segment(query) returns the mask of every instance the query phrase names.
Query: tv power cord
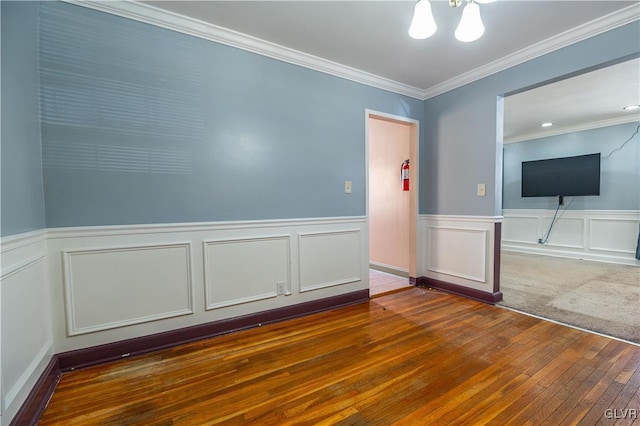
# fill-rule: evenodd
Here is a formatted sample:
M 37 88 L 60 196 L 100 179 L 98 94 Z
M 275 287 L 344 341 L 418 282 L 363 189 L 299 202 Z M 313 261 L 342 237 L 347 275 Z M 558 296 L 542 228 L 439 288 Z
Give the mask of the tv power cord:
M 547 233 L 545 237 L 543 238 L 539 238 L 538 241 L 539 244 L 546 244 L 548 240 L 553 227 L 556 222 L 560 219 L 570 206 L 572 204 L 576 197 L 573 197 L 572 199 L 563 210 L 560 215 L 561 216 L 557 216 L 559 210 L 561 205 L 561 201 L 559 199 L 558 204 L 558 205 L 555 212 Z

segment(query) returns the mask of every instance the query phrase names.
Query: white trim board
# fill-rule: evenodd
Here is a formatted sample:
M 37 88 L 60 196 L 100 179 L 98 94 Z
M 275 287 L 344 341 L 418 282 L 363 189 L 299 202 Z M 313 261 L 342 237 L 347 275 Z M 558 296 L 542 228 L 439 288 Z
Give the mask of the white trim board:
M 636 3 L 625 8 L 552 37 L 506 56 L 483 66 L 462 74 L 430 88 L 425 91 L 424 100 L 428 99 L 475 81 L 552 52 L 635 21 L 640 20 L 640 11 Z
M 88 237 L 122 235 L 132 235 L 181 232 L 199 232 L 215 230 L 227 230 L 265 228 L 292 226 L 324 225 L 365 222 L 365 216 L 348 216 L 346 217 L 306 218 L 230 221 L 204 222 L 167 223 L 151 224 L 125 225 L 106 225 L 74 227 L 48 228 L 46 232 L 47 239 L 54 239 Z
M 46 241 L 47 237 L 47 229 L 39 229 L 41 230 L 32 231 L 8 236 L 0 238 L 0 253 L 4 255 L 6 253 L 10 251 L 29 246 L 30 245 Z
M 429 214 L 419 214 L 419 220 L 433 220 L 444 221 L 467 222 L 496 223 L 499 223 L 503 221 L 503 216 L 486 216 L 464 215 L 451 215 Z
M 223 44 L 303 67 L 363 84 L 421 100 L 425 100 L 554 51 L 629 23 L 640 20 L 640 14 L 636 3 L 630 6 L 530 46 L 526 48 L 426 89 L 418 88 L 345 65 L 338 63 L 205 22 L 166 11 L 149 5 L 133 1 L 119 2 L 110 2 L 91 0 L 62 0 L 69 3 L 146 23 Z

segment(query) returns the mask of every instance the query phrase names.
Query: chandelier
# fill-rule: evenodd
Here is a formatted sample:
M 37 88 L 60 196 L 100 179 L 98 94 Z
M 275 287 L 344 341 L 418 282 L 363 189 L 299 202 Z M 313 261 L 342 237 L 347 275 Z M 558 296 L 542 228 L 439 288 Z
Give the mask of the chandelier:
M 466 42 L 474 41 L 480 38 L 483 34 L 485 29 L 481 19 L 479 6 L 478 3 L 489 3 L 495 0 L 467 0 L 459 24 L 455 31 L 455 36 L 459 41 Z M 413 18 L 408 32 L 411 37 L 417 39 L 424 39 L 430 37 L 436 32 L 437 28 L 431 9 L 431 4 L 429 0 L 419 0 L 415 5 Z M 462 4 L 463 0 L 449 0 L 449 6 L 456 8 Z

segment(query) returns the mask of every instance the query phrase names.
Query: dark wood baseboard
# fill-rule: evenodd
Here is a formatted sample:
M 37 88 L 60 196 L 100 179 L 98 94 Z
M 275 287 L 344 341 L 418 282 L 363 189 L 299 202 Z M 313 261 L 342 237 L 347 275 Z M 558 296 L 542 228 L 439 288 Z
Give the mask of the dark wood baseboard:
M 352 304 L 365 302 L 369 300 L 369 289 L 359 291 L 270 310 L 164 332 L 61 353 L 58 355 L 60 368 L 62 372 L 121 359 L 125 357 L 144 354 L 216 336 L 293 318 Z
M 52 395 L 61 377 L 61 373 L 58 362 L 58 356 L 54 354 L 52 358 L 22 405 L 14 417 L 9 424 L 11 426 L 29 426 L 36 425 L 38 420 L 44 411 L 48 402 Z
M 499 291 L 487 292 L 458 285 L 435 279 L 426 277 L 418 277 L 417 280 L 416 285 L 420 287 L 429 287 L 465 297 L 478 301 L 491 304 L 494 304 L 502 300 L 502 293 Z
M 54 391 L 62 373 L 68 371 L 121 359 L 125 357 L 144 354 L 220 335 L 329 310 L 341 307 L 369 301 L 369 290 L 365 289 L 345 294 L 237 317 L 131 339 L 55 354 L 13 420 L 10 422 L 10 426 L 27 426 L 36 425 Z

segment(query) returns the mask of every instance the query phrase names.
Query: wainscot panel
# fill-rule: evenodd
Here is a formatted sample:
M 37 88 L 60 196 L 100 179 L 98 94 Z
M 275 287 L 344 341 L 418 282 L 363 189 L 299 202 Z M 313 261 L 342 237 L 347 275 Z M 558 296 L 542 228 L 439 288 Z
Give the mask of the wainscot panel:
M 640 265 L 640 261 L 635 259 L 635 254 L 640 222 L 640 211 L 570 210 L 564 211 L 551 230 L 547 244 L 539 243 L 540 239 L 544 240 L 549 230 L 549 226 L 555 210 L 528 210 L 510 209 L 504 211 L 504 235 L 502 246 L 504 250 L 563 257 L 632 265 Z
M 485 267 L 487 254 L 487 230 L 437 226 L 427 226 L 427 233 L 428 246 L 427 251 L 427 267 L 428 271 L 484 283 L 487 271 Z
M 1 315 L 0 373 L 2 383 L 1 404 L 3 417 L 10 419 L 15 416 L 21 406 L 27 398 L 32 388 L 53 356 L 53 341 L 50 323 L 50 297 L 46 272 L 46 231 L 37 231 L 4 238 L 1 239 L 2 269 L 0 279 L 1 305 L 0 309 Z
M 418 258 L 418 285 L 426 285 L 492 303 L 501 300 L 501 294 L 499 290 L 499 254 L 501 217 L 455 216 L 433 215 L 420 215 L 418 227 L 419 249 L 422 258 Z
M 553 231 L 547 242 L 548 245 L 553 246 L 571 249 L 583 249 L 585 246 L 584 242 L 585 222 L 584 218 L 566 217 L 560 217 L 562 218 L 557 218 L 553 226 Z M 553 214 L 544 217 L 542 221 L 542 229 L 548 230 L 553 220 Z
M 96 249 L 63 251 L 65 274 L 65 301 L 68 333 L 70 336 L 130 325 L 192 313 L 190 243 L 178 243 L 177 244 L 149 245 L 130 247 L 105 247 Z
M 305 233 L 299 235 L 300 283 L 300 291 L 303 292 L 361 281 L 361 244 L 360 229 L 335 232 L 327 232 Z
M 362 217 L 309 219 L 86 227 L 48 229 L 47 236 L 49 273 L 53 303 L 53 332 L 56 352 L 64 352 L 162 333 L 305 303 L 368 289 L 368 259 L 360 235 L 366 231 L 366 218 Z
M 273 297 L 280 295 L 291 294 L 290 271 L 290 235 L 283 236 L 247 238 L 240 239 L 209 241 L 204 242 L 205 287 L 207 304 L 206 309 L 212 309 L 250 302 Z

